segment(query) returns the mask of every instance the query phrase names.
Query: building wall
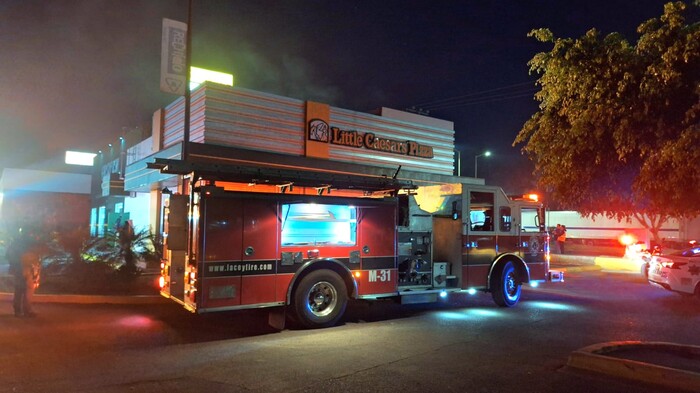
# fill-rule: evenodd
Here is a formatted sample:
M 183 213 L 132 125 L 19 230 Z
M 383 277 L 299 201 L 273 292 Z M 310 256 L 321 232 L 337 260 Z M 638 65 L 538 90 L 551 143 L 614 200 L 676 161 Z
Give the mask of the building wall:
M 205 85 L 202 91 L 206 93 L 205 130 L 202 142 L 240 147 L 256 150 L 267 151 L 300 156 L 304 154 L 304 101 L 238 88 L 231 88 L 220 86 Z
M 90 196 L 85 194 L 34 191 L 22 190 L 5 190 L 0 213 L 0 221 L 6 230 L 27 226 L 43 228 L 48 231 L 56 231 L 73 230 L 81 227 L 87 234 L 89 226 Z
M 306 131 L 306 101 L 235 87 L 230 87 L 206 83 L 192 93 L 190 141 L 221 145 L 300 156 L 304 156 Z M 431 159 L 333 144 L 329 144 L 329 159 L 334 161 L 358 163 L 383 167 L 396 168 L 401 165 L 403 169 L 446 175 L 454 174 L 454 131 L 452 122 L 421 116 L 384 108 L 376 114 L 365 113 L 330 107 L 329 114 L 330 122 L 329 126 L 362 133 L 372 133 L 379 137 L 399 141 L 410 140 L 433 148 L 434 155 Z M 164 109 L 163 121 L 163 149 L 177 144 L 183 138 L 184 98 L 180 98 Z M 133 155 L 135 159 L 144 158 Z
M 346 130 L 355 130 L 363 132 L 370 132 L 388 139 L 404 141 L 409 140 L 432 147 L 435 155 L 433 158 L 421 158 L 381 152 L 374 150 L 335 145 L 331 145 L 329 151 L 329 159 L 337 161 L 359 163 L 395 168 L 400 165 L 405 169 L 447 175 L 452 175 L 454 170 L 454 133 L 449 122 L 450 128 L 415 122 L 411 122 L 401 119 L 351 111 L 330 107 L 330 125 Z
M 6 168 L 3 172 L 0 182 L 0 226 L 6 230 L 27 226 L 41 227 L 47 230 L 73 229 L 83 227 L 88 231 L 90 204 L 91 176 L 87 174 L 58 172 L 26 169 Z
M 54 172 L 50 171 L 27 169 L 5 168 L 0 179 L 0 191 L 23 190 L 27 191 L 71 193 L 82 194 L 90 194 L 91 184 L 91 175 L 78 173 Z
M 215 145 L 233 146 L 239 148 L 297 156 L 307 155 L 307 113 L 309 102 L 251 90 L 207 83 L 192 91 L 191 104 L 190 141 Z M 328 160 L 332 161 L 370 165 L 391 169 L 391 174 L 400 167 L 406 170 L 451 176 L 454 172 L 454 130 L 452 122 L 382 107 L 374 113 L 362 113 L 319 104 L 326 107 L 328 125 L 343 130 L 374 134 L 378 137 L 398 141 L 412 141 L 432 148 L 433 157 L 428 158 L 328 143 Z M 137 227 L 149 225 L 155 230 L 159 229 L 160 200 L 155 198 L 163 187 L 178 188 L 175 175 L 156 174 L 144 164 L 156 157 L 180 159 L 179 143 L 183 140 L 185 98 L 180 98 L 153 114 L 153 136 L 130 148 L 126 155 L 125 190 L 140 196 L 134 199 L 126 198 L 125 210 Z M 146 199 L 146 191 L 152 196 Z

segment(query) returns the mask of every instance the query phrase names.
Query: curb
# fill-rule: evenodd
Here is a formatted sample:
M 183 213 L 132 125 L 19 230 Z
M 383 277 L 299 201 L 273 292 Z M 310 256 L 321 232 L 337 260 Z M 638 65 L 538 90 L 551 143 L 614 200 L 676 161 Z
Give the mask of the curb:
M 619 341 L 591 345 L 571 353 L 568 359 L 567 366 L 608 375 L 652 384 L 674 389 L 695 392 L 700 392 L 700 373 L 633 360 L 618 357 L 608 356 L 608 354 L 638 349 L 654 351 L 679 357 L 685 362 L 690 358 L 696 359 L 700 364 L 700 346 L 681 345 L 672 343 L 658 342 Z
M 65 295 L 34 295 L 33 300 L 34 303 L 62 303 L 85 304 L 162 304 L 167 303 L 167 299 L 159 295 L 118 296 L 96 295 L 73 295 L 67 294 Z M 13 297 L 13 293 L 0 293 L 0 301 L 12 301 Z

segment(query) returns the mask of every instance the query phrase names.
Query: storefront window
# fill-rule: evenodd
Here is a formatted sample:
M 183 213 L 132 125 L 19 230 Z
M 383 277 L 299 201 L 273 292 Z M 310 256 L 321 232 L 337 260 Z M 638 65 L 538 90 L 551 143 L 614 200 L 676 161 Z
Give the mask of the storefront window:
M 90 220 L 90 236 L 96 236 L 97 232 L 98 221 L 97 216 L 97 208 L 93 208 L 91 209 Z
M 99 237 L 103 237 L 105 233 L 105 226 L 107 225 L 106 220 L 106 210 L 105 206 L 101 206 L 98 210 L 97 221 L 97 236 Z
M 290 204 L 282 205 L 282 246 L 289 246 L 313 245 L 318 246 L 352 246 L 356 244 L 357 232 L 357 209 L 351 206 L 341 205 L 310 204 Z

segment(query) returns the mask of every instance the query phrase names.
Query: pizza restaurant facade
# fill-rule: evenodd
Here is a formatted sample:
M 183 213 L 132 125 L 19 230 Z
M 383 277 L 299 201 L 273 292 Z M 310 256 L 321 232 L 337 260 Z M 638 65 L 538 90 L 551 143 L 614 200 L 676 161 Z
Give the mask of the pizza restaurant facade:
M 382 107 L 372 113 L 351 111 L 316 102 L 300 100 L 241 88 L 206 83 L 191 92 L 190 128 L 189 137 L 194 146 L 186 160 L 249 167 L 276 168 L 289 174 L 296 168 L 322 166 L 337 171 L 350 173 L 356 165 L 375 168 L 377 176 L 394 177 L 410 174 L 411 180 L 438 175 L 453 176 L 455 169 L 453 122 Z M 164 195 L 179 192 L 181 176 L 163 173 L 150 167 L 157 159 L 182 160 L 185 108 L 183 97 L 154 113 L 151 136 L 132 146 L 121 157 L 122 162 L 102 166 L 102 198 L 93 203 L 92 226 L 110 229 L 107 217 L 126 216 L 138 228 L 150 228 L 155 232 L 161 232 Z M 252 184 L 238 185 L 239 191 L 289 192 L 290 188 Z M 297 186 L 294 193 L 319 193 L 318 188 L 306 190 Z M 107 167 L 118 168 L 119 176 L 103 168 Z M 122 183 L 115 187 L 114 177 L 121 179 Z M 483 180 L 473 179 L 475 184 L 483 184 Z

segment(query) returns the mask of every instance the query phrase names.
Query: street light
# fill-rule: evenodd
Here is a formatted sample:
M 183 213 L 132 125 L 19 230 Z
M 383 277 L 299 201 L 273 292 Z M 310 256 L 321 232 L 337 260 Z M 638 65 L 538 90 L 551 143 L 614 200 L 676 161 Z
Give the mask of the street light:
M 475 156 L 474 161 L 475 161 L 474 170 L 474 175 L 475 179 L 477 177 L 478 159 L 479 157 L 483 156 L 487 157 L 491 155 L 491 153 L 490 151 L 486 151 L 483 153 Z

